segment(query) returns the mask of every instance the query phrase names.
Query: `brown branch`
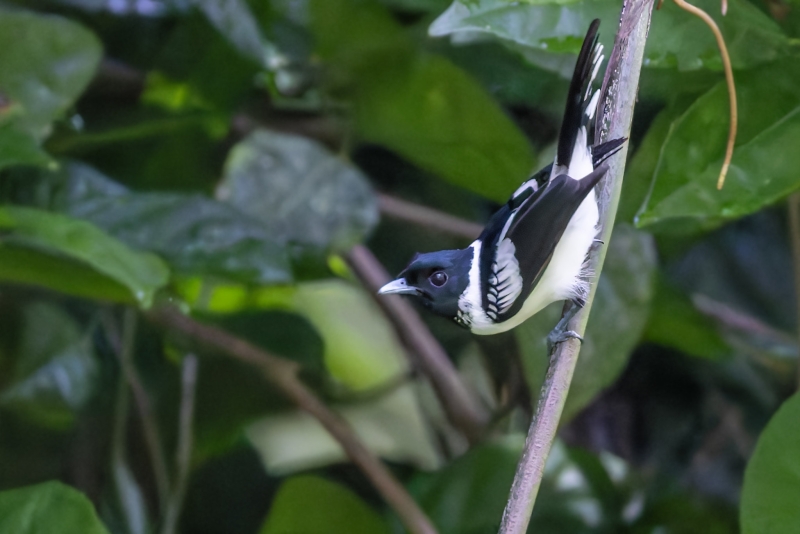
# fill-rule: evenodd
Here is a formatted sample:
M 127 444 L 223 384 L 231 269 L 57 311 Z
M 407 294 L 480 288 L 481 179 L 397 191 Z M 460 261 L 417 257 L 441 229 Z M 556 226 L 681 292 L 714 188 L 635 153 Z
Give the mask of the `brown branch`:
M 500 529 L 500 534 L 525 534 L 542 478 L 546 461 L 555 438 L 580 350 L 580 341 L 573 338 L 556 345 L 551 360 L 512 486 Z M 630 138 L 630 128 L 637 92 L 652 4 L 650 0 L 627 0 L 623 5 L 620 27 L 609 60 L 601 94 L 603 99 L 597 126 L 597 141 L 601 142 L 617 138 Z M 601 229 L 599 239 L 609 244 L 620 195 L 628 145 L 624 144 L 620 154 L 609 160 L 610 170 L 598 186 L 598 206 L 600 210 Z M 586 305 L 577 312 L 569 323 L 569 329 L 580 333 L 584 332 L 607 250 L 606 245 L 590 250 L 588 267 L 589 272 L 595 273 L 592 279 Z
M 162 534 L 174 534 L 177 526 L 184 500 L 191 460 L 193 441 L 193 424 L 198 363 L 198 359 L 195 355 L 190 353 L 183 358 L 181 380 L 182 390 L 179 415 L 178 436 L 176 451 L 176 474 L 172 493 L 168 504 L 162 529 Z
M 440 211 L 384 194 L 378 194 L 378 204 L 381 211 L 386 216 L 406 221 L 428 228 L 472 240 L 479 236 L 482 230 L 481 225 L 444 213 Z
M 266 379 L 279 389 L 300 408 L 316 418 L 322 425 L 339 443 L 352 462 L 360 468 L 384 499 L 392 508 L 410 532 L 420 534 L 433 534 L 437 532 L 429 519 L 404 488 L 372 452 L 364 446 L 347 422 L 321 402 L 298 377 L 299 366 L 295 363 L 273 355 L 221 329 L 200 323 L 185 315 L 173 307 L 162 307 L 149 312 L 150 319 L 163 326 L 182 333 L 193 339 L 216 349 L 242 362 L 255 366 L 260 369 Z
M 477 442 L 481 437 L 490 418 L 488 413 L 465 386 L 447 354 L 410 304 L 398 296 L 387 295 L 376 300 L 393 323 L 401 337 L 416 358 L 414 363 L 430 381 L 439 400 L 453 425 L 464 433 L 471 443 Z M 352 268 L 370 291 L 374 293 L 392 279 L 380 263 L 364 245 L 357 245 L 351 249 L 347 258 Z

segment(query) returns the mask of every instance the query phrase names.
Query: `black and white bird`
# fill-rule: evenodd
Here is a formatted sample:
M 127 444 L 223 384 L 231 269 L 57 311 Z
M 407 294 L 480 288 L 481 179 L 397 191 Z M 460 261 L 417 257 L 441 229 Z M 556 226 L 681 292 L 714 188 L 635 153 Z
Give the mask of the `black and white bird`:
M 380 294 L 408 294 L 419 298 L 423 305 L 438 314 L 450 318 L 479 335 L 495 334 L 514 328 L 552 302 L 570 300 L 583 307 L 587 291 L 585 260 L 597 234 L 599 217 L 594 188 L 607 171 L 604 161 L 618 150 L 626 139 L 618 139 L 592 147 L 591 141 L 599 91 L 592 92 L 592 84 L 603 62 L 602 45 L 597 42 L 598 20 L 594 20 L 589 27 L 573 73 L 554 163 L 542 169 L 518 188 L 505 205 L 494 214 L 477 240 L 465 249 L 417 254 L 397 279 L 379 289 Z M 574 337 L 573 332 L 561 332 Z

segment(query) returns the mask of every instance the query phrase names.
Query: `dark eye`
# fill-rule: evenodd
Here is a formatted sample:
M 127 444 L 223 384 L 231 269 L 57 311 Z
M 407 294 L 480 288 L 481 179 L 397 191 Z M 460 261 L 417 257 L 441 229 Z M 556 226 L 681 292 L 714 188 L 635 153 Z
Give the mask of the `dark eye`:
M 447 282 L 448 278 L 447 274 L 442 271 L 437 271 L 432 274 L 429 279 L 433 286 L 439 287 L 443 286 Z

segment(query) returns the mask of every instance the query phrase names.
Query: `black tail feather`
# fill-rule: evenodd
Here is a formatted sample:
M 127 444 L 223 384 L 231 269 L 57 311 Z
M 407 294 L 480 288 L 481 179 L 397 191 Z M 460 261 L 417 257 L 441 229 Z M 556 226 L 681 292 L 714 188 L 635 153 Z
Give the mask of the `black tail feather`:
M 556 165 L 568 167 L 574 150 L 575 141 L 580 127 L 584 124 L 584 101 L 592 77 L 594 53 L 598 38 L 597 34 L 600 23 L 599 19 L 594 19 L 590 25 L 577 60 L 570 86 L 564 116 L 559 135 Z M 590 145 L 591 140 L 587 140 Z
M 599 144 L 591 147 L 593 166 L 595 168 L 619 151 L 627 140 L 628 139 L 623 137 Z

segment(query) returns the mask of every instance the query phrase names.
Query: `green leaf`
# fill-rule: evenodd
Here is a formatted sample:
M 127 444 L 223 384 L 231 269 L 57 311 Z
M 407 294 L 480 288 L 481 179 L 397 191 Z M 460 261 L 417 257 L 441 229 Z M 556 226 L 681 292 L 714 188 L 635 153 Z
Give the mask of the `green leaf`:
M 698 311 L 687 296 L 659 278 L 644 336 L 645 340 L 678 349 L 684 353 L 702 358 L 717 359 L 729 354 L 730 350 L 718 331 L 713 321 Z
M 72 163 L 64 166 L 64 172 L 48 181 L 53 191 L 50 202 L 59 209 L 75 217 L 90 221 L 130 246 L 155 252 L 164 257 L 175 271 L 184 275 L 211 275 L 246 283 L 263 284 L 285 283 L 291 281 L 291 274 L 284 248 L 276 242 L 262 224 L 226 204 L 209 199 L 203 196 L 161 193 L 133 193 L 86 165 Z
M 484 90 L 464 72 L 443 57 L 416 52 L 409 37 L 382 7 L 375 3 L 361 0 L 319 0 L 312 3 L 312 29 L 318 41 L 318 52 L 330 67 L 329 84 L 337 88 L 352 99 L 357 131 L 364 141 L 380 144 L 398 153 L 425 170 L 432 171 L 450 182 L 502 202 L 530 173 L 534 162 L 531 148 L 525 138 Z
M 409 490 L 434 522 L 441 534 L 478 534 L 486 532 L 494 532 L 499 524 L 507 500 L 517 463 L 521 454 L 524 440 L 520 435 L 510 435 L 500 442 L 484 444 L 474 448 L 436 473 L 418 473 L 409 484 Z
M 420 57 L 405 68 L 396 70 L 391 76 L 373 76 L 365 81 L 355 103 L 356 121 L 363 139 L 391 148 L 426 170 L 434 172 L 453 183 L 498 201 L 504 201 L 530 174 L 534 164 L 532 150 L 526 139 L 479 85 L 464 72 L 443 57 L 429 55 Z
M 196 4 L 206 16 L 211 24 L 223 35 L 243 54 L 261 64 L 265 61 L 267 44 L 249 7 L 245 0 L 198 0 Z
M 461 1 L 456 0 L 430 27 L 429 32 L 433 37 L 467 32 L 487 33 L 507 43 L 530 49 L 545 51 L 551 58 L 537 54 L 528 54 L 529 59 L 544 66 L 550 64 L 552 70 L 561 70 L 555 56 L 566 52 L 575 54 L 579 51 L 589 23 L 596 17 L 610 25 L 619 18 L 619 2 L 611 0 L 510 2 L 506 0 Z M 702 21 L 680 9 L 673 3 L 667 2 L 653 19 L 643 62 L 646 67 L 675 68 L 682 70 L 706 69 L 721 70 L 722 65 L 714 36 Z M 792 44 L 776 23 L 746 0 L 731 0 L 727 17 L 720 16 L 717 0 L 701 0 L 694 3 L 704 9 L 716 20 L 726 40 L 734 69 L 747 68 L 774 60 L 793 52 Z M 609 51 L 615 27 L 601 27 L 601 40 Z M 571 65 L 565 74 L 571 73 Z
M 349 390 L 362 391 L 385 385 L 406 372 L 408 366 L 405 353 L 395 332 L 371 296 L 365 290 L 350 283 L 336 279 L 299 284 L 293 297 L 292 310 L 306 317 L 323 338 L 325 363 L 331 375 Z
M 420 469 L 429 470 L 439 467 L 441 460 L 426 419 L 417 398 L 415 384 L 408 383 L 362 401 L 351 402 L 333 407 L 348 423 L 365 446 L 378 456 L 392 462 L 412 465 Z M 286 412 L 266 416 L 250 425 L 246 432 L 247 438 L 260 455 L 268 473 L 273 477 L 347 461 L 341 446 L 317 420 L 299 409 Z
M 27 133 L 23 132 L 11 125 L 5 124 L 0 127 L 0 169 L 11 166 L 18 165 L 26 165 L 42 167 L 54 167 L 55 163 L 46 152 L 41 149 L 35 139 Z
M 1 9 L 0 14 L 0 86 L 3 96 L 18 111 L 8 118 L 15 128 L 40 141 L 49 134 L 51 122 L 62 115 L 82 92 L 94 74 L 102 53 L 101 45 L 94 35 L 77 24 L 60 17 L 13 10 Z M 7 118 L 0 115 L 0 122 Z
M 43 302 L 35 302 L 27 305 L 24 310 L 22 331 L 17 351 L 17 359 L 12 382 L 0 395 L 0 403 L 18 410 L 27 416 L 44 425 L 58 428 L 68 426 L 73 421 L 75 412 L 82 408 L 93 394 L 99 371 L 90 339 L 79 331 L 79 327 L 73 318 L 57 307 Z
M 796 394 L 783 404 L 770 421 L 760 437 L 755 450 L 746 468 L 741 500 L 740 519 L 743 534 L 786 534 L 795 533 L 800 522 L 800 509 L 797 505 L 797 489 L 800 485 L 800 459 L 797 453 L 800 448 L 800 427 L 797 423 L 800 419 L 800 394 Z
M 716 191 L 716 180 L 723 158 L 729 123 L 719 117 L 727 117 L 728 97 L 724 83 L 720 83 L 698 99 L 672 123 L 664 138 L 653 173 L 650 192 L 637 217 L 637 226 L 659 225 L 657 229 L 675 232 L 690 229 L 715 227 L 728 220 L 752 213 L 780 199 L 800 186 L 800 179 L 796 171 L 800 163 L 800 152 L 786 149 L 800 144 L 800 87 L 794 82 L 800 74 L 797 62 L 775 64 L 764 68 L 746 72 L 737 77 L 737 93 L 739 101 L 739 130 L 736 149 L 723 191 Z M 662 128 L 650 135 L 665 135 Z M 642 156 L 652 159 L 652 152 Z
M 347 488 L 319 477 L 306 475 L 290 478 L 281 487 L 273 502 L 271 509 L 259 534 L 386 534 L 391 531 L 379 515 Z
M 46 482 L 36 485 L 8 491 L 0 492 L 0 532 L 19 534 L 37 534 L 55 532 L 62 534 L 109 534 L 97 516 L 92 503 L 82 493 L 59 482 Z
M 257 130 L 235 146 L 229 154 L 225 167 L 224 177 L 217 189 L 217 197 L 265 224 L 269 234 L 280 241 L 309 246 L 320 251 L 342 251 L 361 241 L 377 222 L 378 217 L 376 200 L 366 179 L 361 171 L 332 154 L 320 144 L 307 138 L 264 130 Z
M 624 368 L 633 349 L 639 341 L 645 327 L 651 300 L 654 292 L 655 252 L 651 236 L 636 231 L 625 225 L 618 224 L 615 228 L 592 307 L 578 362 L 561 420 L 567 421 L 593 400 L 596 395 L 612 384 Z M 546 352 L 546 336 L 559 320 L 563 303 L 554 303 L 515 330 L 520 348 L 528 384 L 532 392 L 539 392 L 549 362 Z
M 8 280 L 31 283 L 62 290 L 77 288 L 76 294 L 83 295 L 88 277 L 84 275 L 73 287 L 72 281 L 63 279 L 76 271 L 72 265 L 62 271 L 58 256 L 82 264 L 127 289 L 131 297 L 145 308 L 150 306 L 156 291 L 168 282 L 169 272 L 165 265 L 154 255 L 142 252 L 136 252 L 89 223 L 58 214 L 22 207 L 6 206 L 0 209 L 0 229 L 6 230 L 0 239 L 0 271 Z M 109 299 L 117 301 L 121 294 L 112 284 L 105 284 Z M 49 268 L 41 258 L 42 254 L 49 255 L 53 260 Z M 31 271 L 26 271 L 26 261 L 31 261 Z M 27 254 L 19 249 L 28 249 Z
M 651 67 L 676 68 L 682 70 L 707 69 L 721 71 L 723 67 L 716 41 L 713 34 L 703 21 L 681 9 L 673 2 L 664 2 L 663 7 L 652 20 L 645 53 L 644 66 Z M 764 12 L 747 0 L 729 0 L 727 14 L 722 17 L 718 0 L 700 0 L 691 3 L 706 11 L 713 18 L 723 34 L 734 69 L 744 69 L 772 61 L 786 55 L 792 51 L 790 41 L 775 21 L 768 17 Z

